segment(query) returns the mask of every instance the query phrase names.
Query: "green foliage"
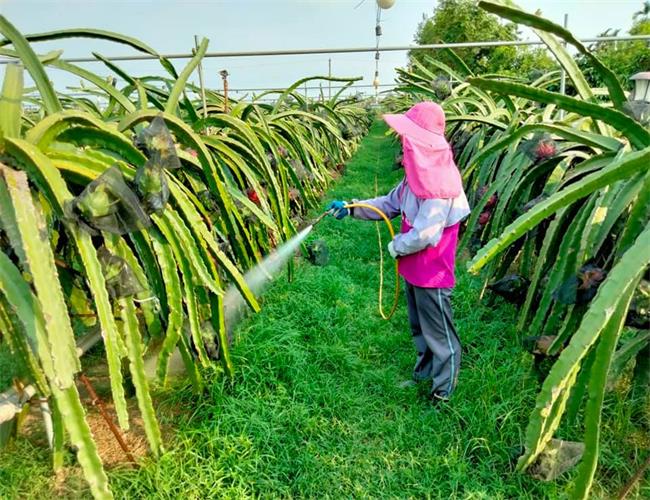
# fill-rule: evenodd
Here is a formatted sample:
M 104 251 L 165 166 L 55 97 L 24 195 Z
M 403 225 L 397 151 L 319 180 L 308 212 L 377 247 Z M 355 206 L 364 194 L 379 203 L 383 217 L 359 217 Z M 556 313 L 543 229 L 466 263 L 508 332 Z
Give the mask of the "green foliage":
M 478 3 L 480 7 L 508 19 L 534 28 L 543 40 L 548 44 L 549 35 L 554 35 L 571 44 L 583 55 L 588 59 L 590 64 L 601 76 L 608 90 L 609 97 L 615 108 L 622 109 L 625 101 L 625 96 L 619 84 L 611 70 L 602 64 L 600 60 L 595 56 L 568 30 L 535 14 L 526 13 L 513 6 L 510 2 L 482 0 Z
M 421 45 L 439 43 L 472 42 L 498 40 L 518 40 L 519 35 L 515 24 L 502 24 L 497 17 L 479 8 L 474 0 L 441 0 L 435 7 L 432 16 L 422 20 L 415 35 L 415 42 Z M 455 51 L 458 57 L 467 62 L 469 68 L 475 73 L 502 73 L 520 77 L 528 75 L 541 74 L 553 68 L 553 62 L 543 50 L 524 47 L 506 46 L 459 49 Z M 457 58 L 448 51 L 419 51 L 410 52 L 410 58 L 425 64 L 428 57 L 432 57 L 452 67 L 457 67 Z
M 0 102 L 0 135 L 8 137 L 16 137 L 20 135 L 20 131 L 22 114 L 23 78 L 23 70 L 22 66 L 14 64 L 7 64 L 5 78 L 3 84 L 2 94 Z
M 633 87 L 633 83 L 628 79 L 633 75 L 639 72 L 646 71 L 650 68 L 650 52 L 647 41 L 640 40 L 611 43 L 595 43 L 590 46 L 591 52 L 613 71 L 622 86 L 630 91 Z M 636 12 L 632 20 L 632 25 L 628 31 L 629 35 L 650 35 L 650 9 L 646 0 L 641 11 Z M 590 65 L 586 56 L 582 55 L 578 59 L 578 64 L 591 85 L 595 87 L 603 86 L 602 76 Z M 609 29 L 600 36 L 611 36 L 620 34 L 620 29 Z
M 572 423 L 584 407 L 583 439 L 587 447 L 572 496 L 582 498 L 589 494 L 598 462 L 603 405 L 610 362 L 616 355 L 617 341 L 625 324 L 632 324 L 627 310 L 640 277 L 648 272 L 647 233 L 647 166 L 650 153 L 650 131 L 641 123 L 622 112 L 625 97 L 613 71 L 565 29 L 541 17 L 521 11 L 510 2 L 484 0 L 478 5 L 507 19 L 532 27 L 565 69 L 577 95 L 569 97 L 550 90 L 558 78 L 553 73 L 529 82 L 491 76 L 462 78 L 436 61 L 429 64 L 461 81 L 442 104 L 447 114 L 448 132 L 474 208 L 461 243 L 474 254 L 469 270 L 482 272 L 486 285 L 514 273 L 528 285 L 518 290 L 515 300 L 522 305 L 519 329 L 532 336 L 547 335 L 552 339 L 547 354 L 559 355 L 558 361 L 552 365 L 529 421 L 520 469 L 530 468 L 557 434 L 567 432 L 560 427 L 567 407 Z M 401 110 L 416 100 L 439 98 L 426 83 L 432 76 L 426 65 L 415 65 L 411 71 L 400 71 L 401 90 L 412 99 L 400 101 Z M 575 46 L 606 86 L 607 94 L 597 98 L 586 77 L 561 44 L 561 39 Z M 643 366 L 643 346 L 635 344 L 636 366 Z M 577 300 L 579 293 L 589 298 Z
M 78 450 L 78 458 L 95 498 L 110 497 L 106 476 L 85 419 L 83 405 L 76 388 L 76 376 L 81 367 L 76 343 L 92 332 L 95 324 L 101 329 L 104 356 L 110 380 L 110 394 L 119 425 L 126 430 L 131 425 L 124 380 L 131 380 L 150 450 L 157 458 L 164 449 L 151 391 L 166 386 L 170 356 L 179 352 L 195 391 L 201 391 L 203 374 L 218 360 L 226 376 L 233 376 L 222 297 L 227 286 L 234 285 L 255 312 L 260 303 L 243 280 L 243 273 L 297 231 L 306 210 L 314 206 L 342 163 L 352 154 L 370 122 L 366 111 L 360 103 L 335 100 L 325 103 L 284 99 L 295 95 L 293 86 L 280 96 L 275 108 L 251 102 L 231 101 L 226 114 L 223 96 L 207 88 L 207 119 L 198 119 L 201 102 L 189 99 L 188 80 L 209 47 L 205 39 L 181 73 L 165 60 L 159 61 L 172 78 L 133 76 L 99 55 L 95 56 L 128 83 L 120 89 L 87 70 L 59 61 L 57 56 L 37 57 L 31 43 L 70 37 L 102 38 L 155 55 L 154 50 L 132 38 L 99 30 L 66 30 L 24 36 L 0 16 L 0 30 L 16 50 L 3 49 L 3 54 L 23 63 L 8 67 L 1 95 L 0 188 L 0 340 L 11 348 L 21 384 L 33 383 L 56 410 L 54 464 L 61 465 L 64 429 Z M 104 104 L 98 106 L 55 92 L 46 75 L 49 65 L 81 77 L 95 87 Z M 30 74 L 41 97 L 31 100 L 30 121 L 22 120 L 23 66 Z
M 435 412 L 426 400 L 427 386 L 398 389 L 397 384 L 410 376 L 413 365 L 413 348 L 403 301 L 390 323 L 377 316 L 378 249 L 374 224 L 351 220 L 339 221 L 324 219 L 312 236 L 326 240 L 332 257 L 327 267 L 297 264 L 292 282 L 278 278 L 265 295 L 263 311 L 238 325 L 232 353 L 237 370 L 234 385 L 218 376 L 206 378 L 207 395 L 198 398 L 188 389 L 167 392 L 159 403 L 162 423 L 173 428 L 174 436 L 161 460 L 146 462 L 137 471 L 121 468 L 108 472 L 116 496 L 127 498 L 158 497 L 163 490 L 169 496 L 232 498 L 253 497 L 313 497 L 552 498 L 563 498 L 569 474 L 552 482 L 540 482 L 514 471 L 514 461 L 522 443 L 522 432 L 538 386 L 529 372 L 531 364 L 515 332 L 516 310 L 502 301 L 480 303 L 480 281 L 460 270 L 453 298 L 454 318 L 465 348 L 458 388 L 450 408 Z M 403 175 L 391 167 L 398 146 L 385 135 L 386 125 L 376 123 L 347 167 L 346 174 L 325 196 L 328 200 L 372 197 L 376 177 L 378 192 L 388 192 Z M 606 406 L 617 418 L 604 418 L 602 444 L 607 474 L 596 479 L 594 496 L 608 498 L 617 491 L 644 459 L 642 443 L 620 438 L 642 432 L 626 419 L 627 401 L 616 394 L 608 394 Z M 28 497 L 49 488 L 46 453 L 24 441 L 11 452 L 0 456 L 0 496 Z M 71 479 L 62 487 L 69 496 L 82 496 L 86 489 Z M 647 496 L 649 488 L 645 484 L 638 495 Z

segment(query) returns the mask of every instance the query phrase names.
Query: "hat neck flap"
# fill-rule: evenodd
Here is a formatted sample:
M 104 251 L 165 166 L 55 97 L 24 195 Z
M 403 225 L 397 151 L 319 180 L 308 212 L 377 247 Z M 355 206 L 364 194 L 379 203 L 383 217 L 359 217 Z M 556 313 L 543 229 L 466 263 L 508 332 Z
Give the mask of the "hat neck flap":
M 406 175 L 406 179 L 410 189 L 418 198 L 429 199 L 446 199 L 458 197 L 462 191 L 462 181 L 460 173 L 454 162 L 452 150 L 448 143 L 443 147 L 424 144 L 406 136 L 402 136 L 403 154 L 403 163 Z

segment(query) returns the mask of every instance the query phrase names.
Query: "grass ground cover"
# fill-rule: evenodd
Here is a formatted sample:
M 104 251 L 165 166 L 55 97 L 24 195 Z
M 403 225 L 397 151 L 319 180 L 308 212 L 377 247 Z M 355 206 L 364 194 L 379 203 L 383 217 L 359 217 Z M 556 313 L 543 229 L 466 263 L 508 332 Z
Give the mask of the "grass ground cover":
M 240 324 L 232 353 L 236 370 L 234 384 L 216 372 L 201 400 L 183 389 L 161 396 L 161 421 L 175 432 L 162 459 L 145 463 L 138 471 L 117 468 L 109 473 L 115 495 L 127 498 L 352 497 L 509 498 L 555 498 L 563 496 L 564 482 L 542 483 L 514 471 L 523 431 L 539 385 L 530 373 L 530 361 L 515 332 L 516 310 L 500 301 L 493 305 L 478 302 L 480 283 L 461 271 L 453 300 L 456 325 L 465 350 L 458 388 L 451 405 L 437 412 L 426 400 L 427 386 L 399 389 L 397 383 L 409 377 L 414 359 L 404 303 L 389 323 L 380 319 L 377 312 L 378 251 L 374 224 L 328 218 L 317 227 L 312 237 L 327 241 L 331 260 L 326 267 L 296 266 L 292 282 L 278 279 L 264 297 L 263 311 Z M 375 190 L 386 193 L 402 174 L 391 170 L 396 147 L 384 137 L 385 126 L 377 122 L 348 166 L 346 174 L 327 197 L 345 199 L 369 197 Z M 13 452 L 0 455 L 0 497 L 40 496 L 50 487 L 47 451 L 20 440 Z M 625 464 L 607 426 L 603 462 L 625 481 Z M 73 484 L 62 491 L 77 496 Z M 392 277 L 388 261 L 385 275 Z M 625 429 L 618 423 L 617 433 Z

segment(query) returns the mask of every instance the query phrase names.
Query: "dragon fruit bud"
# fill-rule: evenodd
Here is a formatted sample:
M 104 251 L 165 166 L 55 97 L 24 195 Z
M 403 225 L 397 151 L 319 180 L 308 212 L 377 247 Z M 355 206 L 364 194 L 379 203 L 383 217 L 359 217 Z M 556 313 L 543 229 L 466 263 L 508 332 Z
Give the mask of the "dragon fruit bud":
M 483 211 L 479 216 L 478 223 L 482 226 L 486 225 L 490 219 L 491 215 L 492 214 L 488 211 Z
M 521 146 L 522 150 L 529 158 L 535 162 L 553 157 L 557 151 L 557 147 L 555 142 L 552 138 L 550 134 L 544 133 L 538 133 L 533 135 L 533 137 L 523 142 Z
M 258 205 L 260 205 L 260 201 L 259 197 L 257 193 L 253 188 L 247 190 L 246 194 L 249 200 Z
M 497 203 L 498 199 L 498 195 L 496 194 L 492 194 L 486 203 L 485 207 L 490 208 L 492 207 Z
M 556 146 L 554 141 L 550 140 L 543 140 L 545 141 L 540 141 L 534 151 L 536 157 L 541 160 L 546 159 L 553 157 L 556 153 Z

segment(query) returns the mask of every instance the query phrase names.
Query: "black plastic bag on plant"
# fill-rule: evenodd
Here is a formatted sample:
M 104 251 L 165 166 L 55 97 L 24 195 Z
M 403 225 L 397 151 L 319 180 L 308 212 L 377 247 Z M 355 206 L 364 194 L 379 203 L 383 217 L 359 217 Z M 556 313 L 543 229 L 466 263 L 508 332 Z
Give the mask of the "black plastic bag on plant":
M 64 209 L 65 217 L 69 220 L 73 221 L 92 235 L 97 235 L 101 230 L 114 234 L 121 235 L 147 228 L 152 224 L 149 217 L 143 208 L 137 196 L 127 185 L 120 170 L 116 166 L 112 166 L 86 186 L 80 195 L 65 204 Z
M 605 278 L 606 274 L 604 270 L 592 264 L 586 264 L 579 269 L 577 274 L 569 278 L 558 287 L 553 293 L 553 298 L 562 304 L 569 305 L 573 304 L 582 305 L 591 301 L 596 294 L 599 286 Z
M 501 296 L 508 301 L 517 304 L 522 304 L 525 300 L 530 285 L 530 281 L 522 276 L 515 274 L 511 274 L 505 276 L 497 281 L 488 285 L 487 288 L 496 294 Z
M 104 275 L 107 290 L 111 298 L 117 298 L 131 296 L 144 291 L 144 288 L 126 261 L 122 258 L 114 254 L 104 246 L 101 246 L 97 253 Z

